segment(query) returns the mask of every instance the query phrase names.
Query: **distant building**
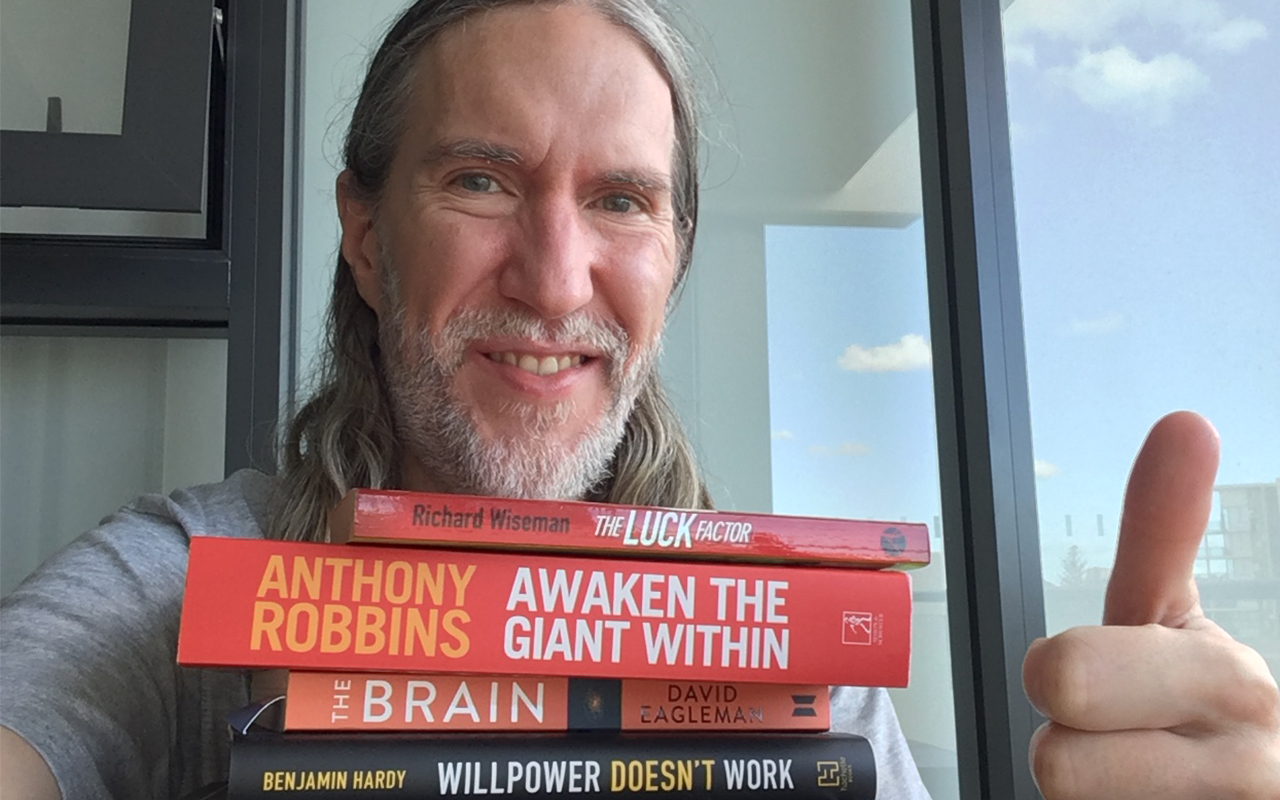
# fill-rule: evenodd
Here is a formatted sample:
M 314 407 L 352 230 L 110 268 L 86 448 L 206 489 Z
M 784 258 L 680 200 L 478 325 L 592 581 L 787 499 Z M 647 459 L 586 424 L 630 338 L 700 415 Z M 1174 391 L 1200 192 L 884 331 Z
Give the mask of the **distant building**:
M 1085 572 L 1085 583 L 1092 585 L 1106 585 L 1110 579 L 1111 571 L 1111 566 L 1104 567 L 1088 567 Z
M 1235 637 L 1258 650 L 1268 662 L 1272 670 L 1280 674 L 1280 479 L 1273 483 L 1216 486 L 1218 516 L 1210 522 L 1196 565 L 1202 604 L 1207 615 Z
M 1218 519 L 1211 520 L 1197 564 L 1197 574 L 1203 577 L 1221 577 L 1238 580 L 1272 579 L 1280 577 L 1280 479 L 1273 483 L 1225 485 L 1215 487 L 1219 509 Z

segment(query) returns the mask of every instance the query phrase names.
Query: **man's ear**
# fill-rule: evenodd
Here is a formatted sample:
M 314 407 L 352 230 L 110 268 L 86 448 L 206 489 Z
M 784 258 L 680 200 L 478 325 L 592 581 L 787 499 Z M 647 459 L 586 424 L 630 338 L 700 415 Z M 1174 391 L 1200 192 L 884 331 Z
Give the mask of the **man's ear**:
M 350 268 L 360 296 L 377 315 L 381 316 L 382 284 L 379 242 L 370 204 L 358 199 L 353 189 L 350 170 L 344 170 L 338 177 L 336 185 L 336 196 L 342 232 L 340 250 Z

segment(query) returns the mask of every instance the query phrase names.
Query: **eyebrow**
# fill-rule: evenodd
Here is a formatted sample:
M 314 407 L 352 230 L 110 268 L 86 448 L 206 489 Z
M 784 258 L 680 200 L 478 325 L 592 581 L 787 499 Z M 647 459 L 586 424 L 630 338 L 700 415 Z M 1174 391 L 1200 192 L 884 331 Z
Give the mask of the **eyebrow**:
M 523 159 L 519 152 L 512 148 L 486 140 L 473 138 L 464 138 L 437 143 L 431 147 L 421 161 L 424 166 L 434 165 L 449 159 L 475 160 L 514 165 L 522 165 Z M 622 186 L 628 186 L 647 191 L 657 191 L 669 194 L 673 191 L 668 176 L 661 172 L 646 170 L 616 170 L 605 173 L 602 178 L 605 183 Z
M 660 172 L 644 171 L 613 171 L 606 173 L 603 177 L 604 182 L 610 184 L 632 186 L 638 189 L 650 191 L 657 191 L 667 193 L 671 193 L 671 184 L 667 176 Z
M 522 164 L 522 158 L 518 152 L 511 148 L 481 139 L 466 138 L 438 143 L 429 150 L 422 160 L 423 165 L 430 165 L 452 159 L 476 160 L 515 165 Z

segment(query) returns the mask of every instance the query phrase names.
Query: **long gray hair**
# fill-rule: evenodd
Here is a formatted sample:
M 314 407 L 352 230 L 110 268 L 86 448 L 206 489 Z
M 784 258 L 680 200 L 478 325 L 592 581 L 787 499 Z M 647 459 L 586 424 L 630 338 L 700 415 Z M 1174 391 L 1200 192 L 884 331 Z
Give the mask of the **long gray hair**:
M 376 315 L 359 295 L 349 264 L 339 252 L 316 391 L 289 423 L 282 443 L 282 472 L 269 535 L 276 539 L 327 541 L 327 513 L 351 487 L 396 488 L 402 456 L 381 364 Z M 416 76 L 417 56 L 436 34 L 478 11 L 517 4 L 583 2 L 627 30 L 647 48 L 671 89 L 676 140 L 672 198 L 679 249 L 675 296 L 687 273 L 696 229 L 699 181 L 697 100 L 686 41 L 657 7 L 661 0 L 418 0 L 394 22 L 370 63 L 345 142 L 344 157 L 353 195 L 375 208 L 390 170 Z M 641 390 L 607 475 L 586 499 L 594 501 L 707 509 L 712 505 L 693 450 L 654 370 Z

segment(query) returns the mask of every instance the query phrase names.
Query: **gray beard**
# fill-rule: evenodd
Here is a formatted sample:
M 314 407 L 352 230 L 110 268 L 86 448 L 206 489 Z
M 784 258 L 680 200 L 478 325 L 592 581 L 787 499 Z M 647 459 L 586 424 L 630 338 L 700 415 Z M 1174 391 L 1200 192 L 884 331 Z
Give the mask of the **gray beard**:
M 397 435 L 407 454 L 417 460 L 441 491 L 528 499 L 580 499 L 610 477 L 609 468 L 640 390 L 655 365 L 659 349 L 657 343 L 637 353 L 628 365 L 628 337 L 621 327 L 578 313 L 551 323 L 527 314 L 498 311 L 462 311 L 450 319 L 437 338 L 424 330 L 406 331 L 404 309 L 393 286 L 385 293 L 390 312 L 380 323 L 379 340 Z M 488 336 L 528 338 L 600 351 L 608 364 L 608 384 L 613 396 L 605 412 L 574 442 L 563 442 L 550 435 L 579 412 L 569 400 L 550 407 L 511 401 L 500 412 L 521 420 L 521 435 L 485 440 L 471 411 L 452 391 L 469 342 Z

